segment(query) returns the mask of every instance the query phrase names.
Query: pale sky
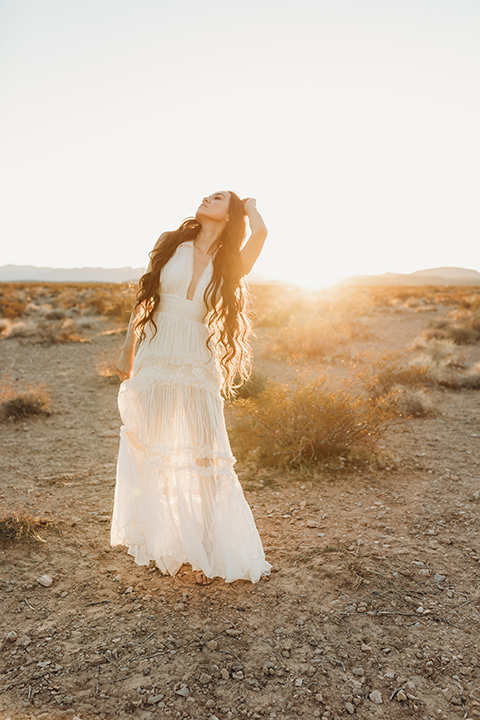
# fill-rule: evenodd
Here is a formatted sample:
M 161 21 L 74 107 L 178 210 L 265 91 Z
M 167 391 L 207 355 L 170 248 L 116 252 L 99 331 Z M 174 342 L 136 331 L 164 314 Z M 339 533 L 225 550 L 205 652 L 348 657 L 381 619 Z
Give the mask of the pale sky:
M 270 277 L 315 287 L 352 274 L 412 271 L 437 266 L 458 266 L 480 270 L 480 2 L 476 0 L 117 0 L 0 0 L 0 198 L 1 263 L 28 264 L 58 267 L 146 265 L 149 252 L 162 231 L 176 229 L 186 217 L 193 216 L 203 196 L 224 188 L 255 198 L 270 233 L 254 271 Z

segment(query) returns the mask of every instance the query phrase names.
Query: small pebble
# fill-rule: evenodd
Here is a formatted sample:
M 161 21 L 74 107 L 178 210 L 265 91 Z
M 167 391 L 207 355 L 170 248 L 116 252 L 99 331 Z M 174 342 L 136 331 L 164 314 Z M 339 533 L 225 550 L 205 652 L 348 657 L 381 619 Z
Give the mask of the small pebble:
M 374 690 L 370 693 L 369 697 L 371 701 L 377 704 L 382 704 L 383 702 L 382 697 L 380 691 L 376 690 Z
M 49 587 L 52 585 L 53 579 L 47 574 L 45 574 L 38 578 L 37 577 L 37 582 L 43 586 L 45 587 Z
M 10 642 L 15 642 L 17 639 L 17 634 L 15 631 L 11 631 L 6 635 L 6 639 Z
M 152 705 L 159 703 L 164 697 L 164 695 L 162 694 L 158 694 L 160 695 L 149 696 L 147 702 Z

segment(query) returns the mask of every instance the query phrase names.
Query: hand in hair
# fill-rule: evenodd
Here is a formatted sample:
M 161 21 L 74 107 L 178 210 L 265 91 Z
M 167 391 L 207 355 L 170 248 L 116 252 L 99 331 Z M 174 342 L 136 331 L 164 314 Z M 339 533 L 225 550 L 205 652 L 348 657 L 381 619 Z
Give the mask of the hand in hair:
M 245 209 L 247 216 L 248 214 L 251 209 L 256 210 L 256 200 L 257 199 L 248 197 L 241 200 L 244 204 Z

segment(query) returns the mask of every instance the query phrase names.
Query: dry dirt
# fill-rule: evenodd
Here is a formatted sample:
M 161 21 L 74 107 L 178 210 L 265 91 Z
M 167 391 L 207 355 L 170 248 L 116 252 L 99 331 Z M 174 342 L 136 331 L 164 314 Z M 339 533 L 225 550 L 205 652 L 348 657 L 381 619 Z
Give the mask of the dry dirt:
M 119 720 L 267 718 L 342 718 L 352 714 L 360 718 L 480 718 L 480 442 L 479 391 L 432 390 L 437 415 L 409 420 L 389 430 L 383 443 L 398 459 L 389 469 L 365 471 L 353 469 L 320 475 L 251 475 L 237 461 L 237 470 L 274 572 L 256 584 L 243 581 L 227 584 L 218 578 L 208 587 L 197 586 L 187 565 L 174 577 L 162 576 L 156 568 L 138 567 L 124 549 L 109 547 L 109 525 L 113 501 L 119 422 L 116 401 L 118 383 L 99 376 L 95 367 L 103 352 L 116 356 L 123 339 L 121 335 L 92 335 L 90 343 L 37 344 L 27 339 L 10 338 L 0 342 L 1 367 L 18 383 L 45 381 L 51 390 L 55 414 L 2 425 L 0 502 L 10 508 L 21 507 L 56 523 L 38 531 L 44 542 L 3 541 L 0 547 L 2 614 L 0 621 L 0 718 L 5 719 L 115 718 Z M 352 353 L 405 349 L 426 326 L 431 314 L 386 308 L 368 316 L 376 338 L 350 348 Z M 281 374 L 291 371 L 273 361 L 259 360 L 258 369 Z M 46 573 L 54 580 L 48 588 L 37 582 Z M 332 371 L 341 373 L 345 363 L 332 360 Z M 479 359 L 479 346 L 468 349 L 472 360 Z

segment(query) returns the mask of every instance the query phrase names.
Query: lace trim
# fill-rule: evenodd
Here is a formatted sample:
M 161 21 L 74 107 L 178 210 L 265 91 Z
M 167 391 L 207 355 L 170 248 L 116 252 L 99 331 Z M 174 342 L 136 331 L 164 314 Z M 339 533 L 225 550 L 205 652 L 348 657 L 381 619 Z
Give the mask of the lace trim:
M 195 360 L 191 355 L 187 356 L 164 356 L 160 357 L 153 355 L 146 355 L 143 358 L 138 356 L 138 362 L 135 369 L 145 366 L 151 365 L 161 369 L 166 366 L 185 367 L 189 367 L 193 372 L 198 373 L 204 371 L 208 372 L 216 377 L 218 368 L 213 356 L 204 362 L 200 360 Z
M 225 400 L 220 394 L 218 384 L 212 381 L 208 382 L 201 378 L 186 378 L 179 375 L 164 377 L 151 377 L 143 378 L 138 381 L 143 387 L 154 388 L 159 387 L 163 388 L 173 386 L 187 388 L 192 388 L 206 392 L 213 397 L 215 401 L 220 402 L 223 407 Z M 132 379 L 134 381 L 135 375 Z
M 232 453 L 221 452 L 209 446 L 198 446 L 191 444 L 187 444 L 180 446 L 157 446 L 153 448 L 144 447 L 125 426 L 121 426 L 120 435 L 125 437 L 137 451 L 143 455 L 146 460 L 165 469 L 186 470 L 192 470 L 199 475 L 211 476 L 213 470 L 217 471 L 220 467 L 223 471 L 228 470 L 230 475 L 237 460 Z M 192 459 L 186 462 L 179 460 L 178 455 L 186 452 L 191 453 Z M 211 465 L 205 466 L 197 464 L 194 460 L 207 460 Z

